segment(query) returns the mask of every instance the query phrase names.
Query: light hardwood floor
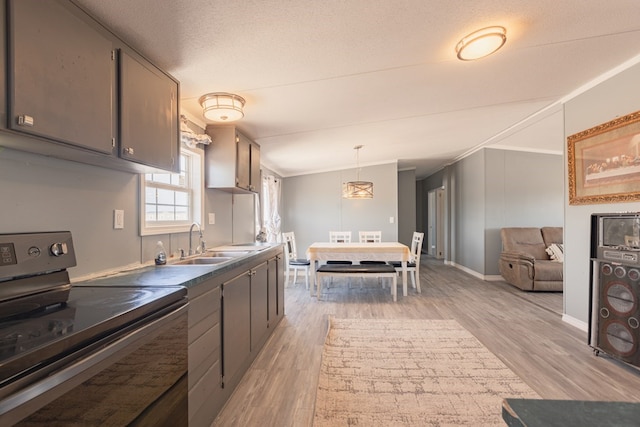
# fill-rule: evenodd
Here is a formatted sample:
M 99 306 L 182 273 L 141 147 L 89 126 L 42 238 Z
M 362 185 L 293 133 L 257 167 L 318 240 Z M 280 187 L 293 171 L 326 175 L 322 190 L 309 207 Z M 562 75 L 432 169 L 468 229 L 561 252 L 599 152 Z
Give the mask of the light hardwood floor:
M 351 318 L 398 318 L 455 319 L 475 336 L 543 398 L 554 399 L 640 401 L 640 375 L 637 370 L 607 357 L 596 357 L 587 343 L 586 333 L 562 321 L 562 293 L 525 293 L 503 282 L 486 282 L 436 260 L 423 258 L 421 269 L 422 294 L 418 295 L 409 286 L 409 295 L 402 298 L 400 290 L 397 304 L 392 302 L 388 287 L 383 291 L 374 278 L 361 285 L 360 279 L 352 279 L 350 287 L 339 281 L 326 291 L 321 301 L 309 296 L 302 279 L 286 288 L 285 317 L 272 336 L 213 425 L 218 426 L 311 426 L 318 373 L 328 317 Z

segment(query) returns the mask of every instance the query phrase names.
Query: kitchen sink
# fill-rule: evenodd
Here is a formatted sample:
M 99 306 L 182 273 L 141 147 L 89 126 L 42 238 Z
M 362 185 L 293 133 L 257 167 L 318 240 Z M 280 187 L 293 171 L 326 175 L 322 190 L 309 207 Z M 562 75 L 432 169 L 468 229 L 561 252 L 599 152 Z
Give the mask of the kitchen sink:
M 203 257 L 218 257 L 233 258 L 242 256 L 247 254 L 251 252 L 249 251 L 207 251 L 205 256 L 204 254 Z
M 202 257 L 198 257 L 182 260 L 175 263 L 175 265 L 196 265 L 217 264 L 223 263 L 233 259 L 233 257 L 217 256 L 204 256 Z

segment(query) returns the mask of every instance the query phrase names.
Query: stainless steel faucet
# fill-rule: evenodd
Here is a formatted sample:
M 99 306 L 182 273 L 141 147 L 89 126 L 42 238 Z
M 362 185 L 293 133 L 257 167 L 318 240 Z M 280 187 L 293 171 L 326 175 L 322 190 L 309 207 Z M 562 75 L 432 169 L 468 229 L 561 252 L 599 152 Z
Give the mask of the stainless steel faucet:
M 189 233 L 189 248 L 188 255 L 190 256 L 195 254 L 194 250 L 192 248 L 192 234 L 194 226 L 197 226 L 199 234 L 199 241 L 202 242 L 203 235 L 201 229 L 200 225 L 196 222 L 193 222 L 190 228 Z M 202 243 L 199 243 L 199 247 L 203 248 L 202 247 Z

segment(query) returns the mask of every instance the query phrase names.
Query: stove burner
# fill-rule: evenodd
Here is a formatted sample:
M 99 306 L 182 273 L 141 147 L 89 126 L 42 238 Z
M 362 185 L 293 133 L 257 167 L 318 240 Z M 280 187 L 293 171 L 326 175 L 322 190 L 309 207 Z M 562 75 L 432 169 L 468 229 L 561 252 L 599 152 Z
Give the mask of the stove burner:
M 107 307 L 122 306 L 146 300 L 153 297 L 154 293 L 143 289 L 121 288 L 119 289 L 126 289 L 126 293 L 122 292 L 117 292 L 117 294 L 98 297 L 97 296 L 91 299 L 81 300 L 74 304 L 78 307 Z
M 54 339 L 68 334 L 73 332 L 73 318 L 76 310 L 70 309 L 60 311 L 54 318 L 44 318 L 40 316 L 29 319 L 18 319 L 3 323 L 3 327 L 0 331 L 0 356 L 10 356 L 44 344 Z

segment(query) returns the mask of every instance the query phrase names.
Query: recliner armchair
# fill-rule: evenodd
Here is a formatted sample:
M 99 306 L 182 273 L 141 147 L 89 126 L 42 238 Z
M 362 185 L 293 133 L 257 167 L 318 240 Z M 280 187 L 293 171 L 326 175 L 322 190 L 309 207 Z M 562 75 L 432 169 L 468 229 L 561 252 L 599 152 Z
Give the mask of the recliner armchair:
M 530 291 L 563 291 L 563 263 L 552 260 L 546 250 L 553 244 L 563 244 L 563 227 L 544 227 L 540 228 L 528 227 L 501 228 L 502 250 L 499 260 L 499 270 L 505 281 L 523 290 Z

